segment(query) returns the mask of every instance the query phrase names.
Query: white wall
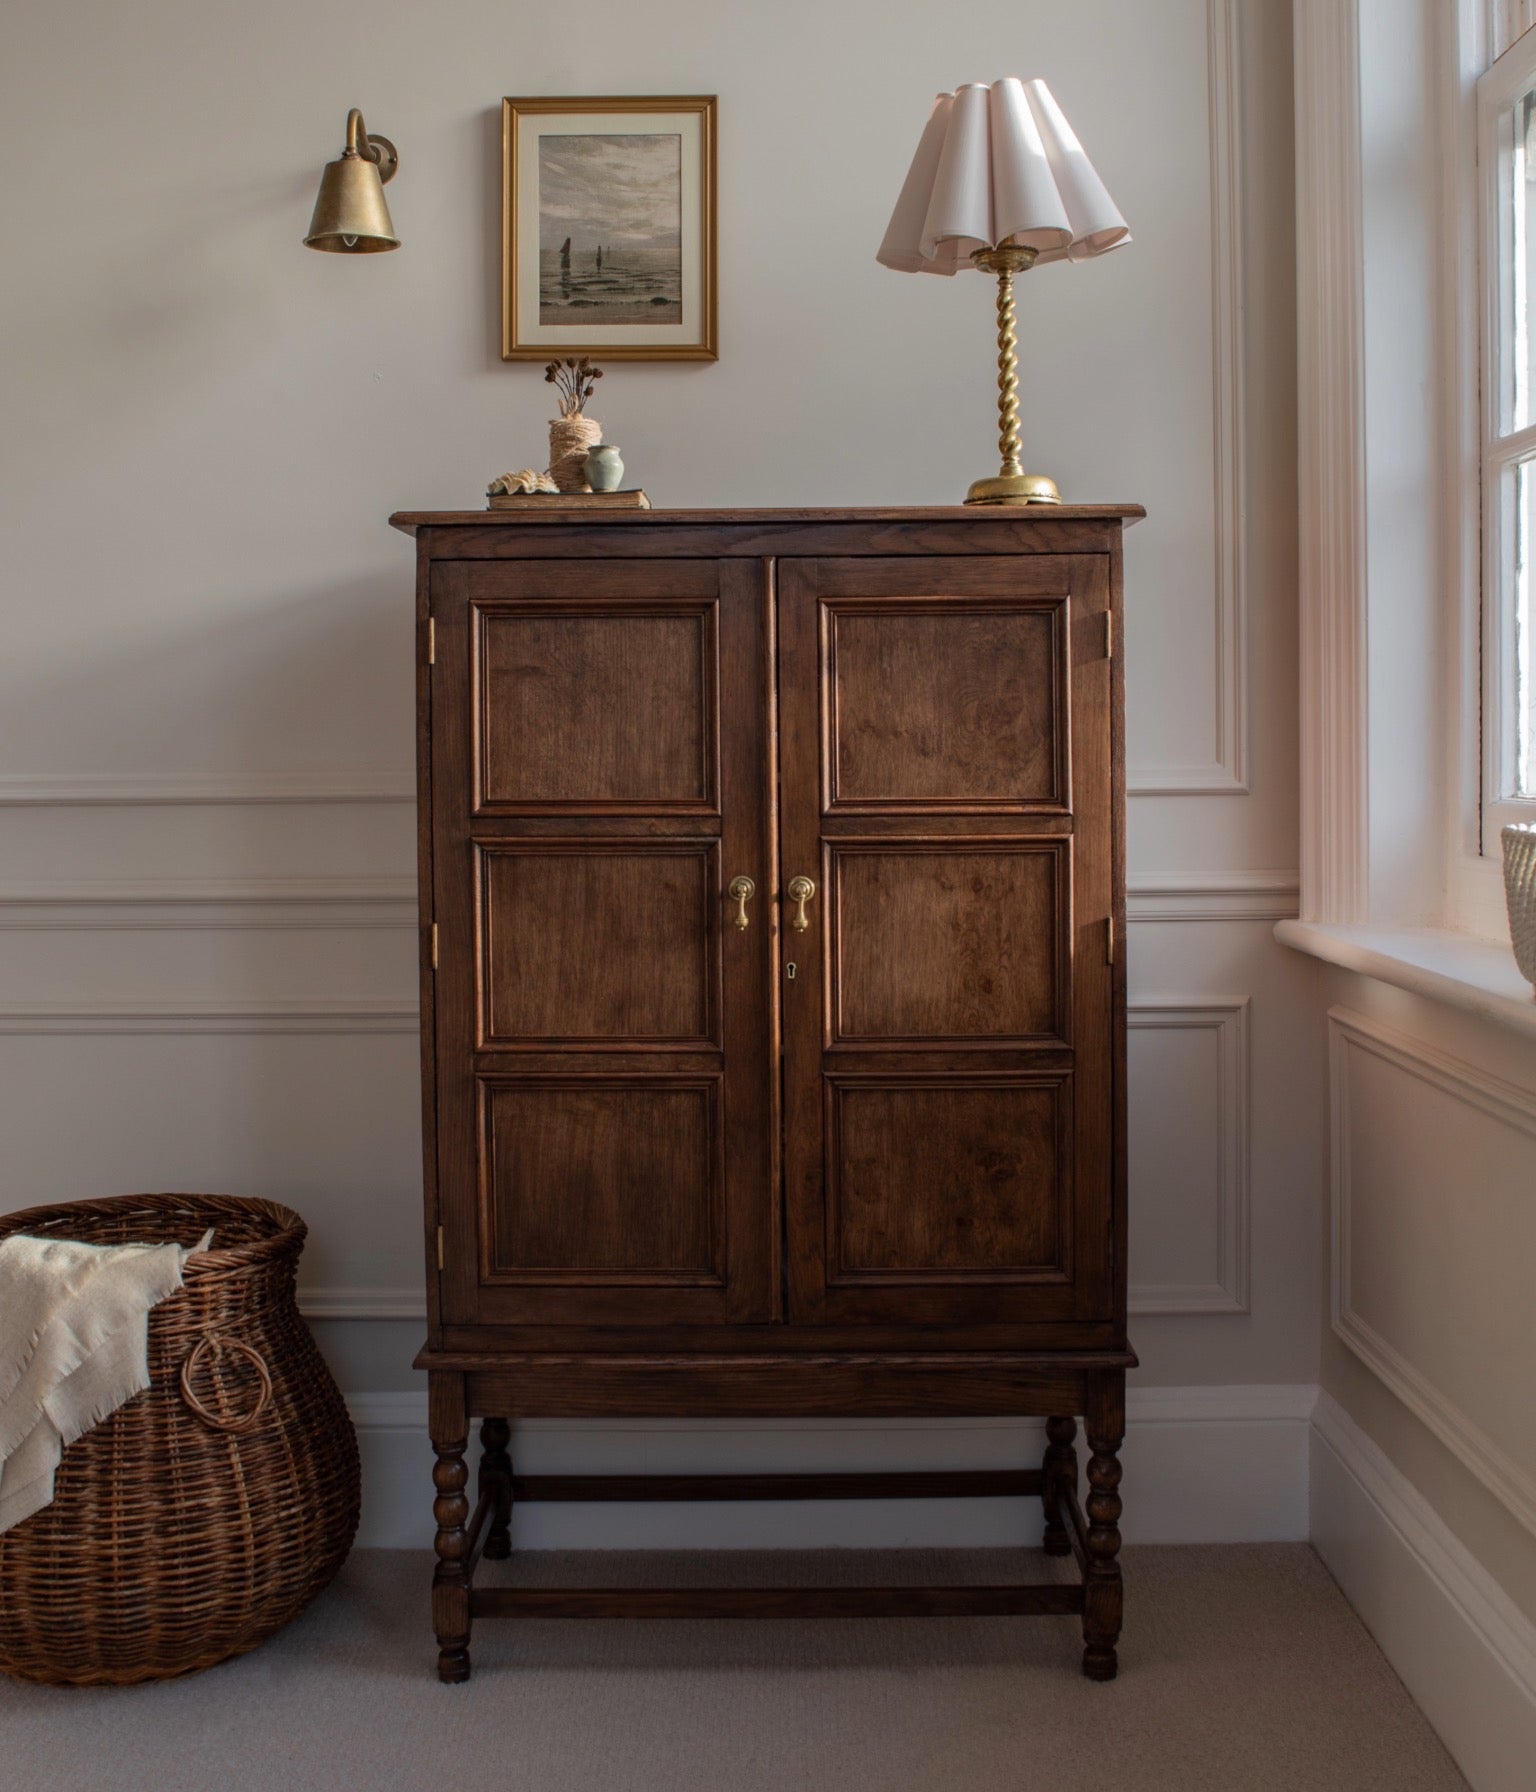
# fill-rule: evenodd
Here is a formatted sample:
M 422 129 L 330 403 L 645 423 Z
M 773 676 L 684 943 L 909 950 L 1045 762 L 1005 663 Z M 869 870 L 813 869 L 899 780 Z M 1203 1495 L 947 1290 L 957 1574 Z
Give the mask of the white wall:
M 428 8 L 272 0 L 260 9 L 88 0 L 15 18 L 0 79 L 0 332 L 8 365 L 0 487 L 8 625 L 0 669 L 0 1113 L 6 1205 L 140 1187 L 206 1187 L 290 1199 L 312 1222 L 306 1301 L 350 1390 L 408 1389 L 421 1330 L 412 905 L 410 545 L 384 524 L 392 508 L 474 505 L 489 476 L 542 457 L 546 404 L 540 370 L 496 358 L 500 97 L 509 93 L 716 92 L 720 97 L 721 358 L 717 366 L 613 366 L 601 392 L 605 427 L 659 504 L 921 503 L 956 498 L 994 456 L 992 293 L 987 281 L 899 279 L 872 256 L 936 86 L 1013 71 L 1047 76 L 1133 226 L 1135 244 L 1095 265 L 1045 270 L 1021 283 L 1026 448 L 1072 497 L 1141 499 L 1151 514 L 1128 538 L 1136 1308 L 1143 1384 L 1306 1383 L 1315 1378 L 1321 1073 L 1305 1024 L 1304 979 L 1268 931 L 1295 903 L 1294 421 L 1289 16 L 1264 0 L 975 0 L 959 9 L 895 0 L 721 6 L 718 0 L 595 0 L 581 8 L 449 0 Z M 316 182 L 354 102 L 403 153 L 390 204 L 405 247 L 386 258 L 319 257 L 300 247 Z

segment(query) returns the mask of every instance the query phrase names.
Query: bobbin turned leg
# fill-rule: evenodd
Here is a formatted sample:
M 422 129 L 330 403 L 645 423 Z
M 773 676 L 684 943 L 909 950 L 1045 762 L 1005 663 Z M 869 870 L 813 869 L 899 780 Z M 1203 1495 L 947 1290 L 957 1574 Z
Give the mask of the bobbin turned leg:
M 1117 1454 L 1124 1434 L 1124 1372 L 1107 1372 L 1089 1378 L 1085 1430 L 1089 1447 L 1086 1548 L 1088 1561 L 1085 1575 L 1083 1629 L 1084 1639 L 1083 1674 L 1096 1681 L 1110 1681 L 1117 1673 L 1116 1643 L 1122 1626 L 1124 1588 L 1117 1558 L 1121 1542 L 1118 1522 L 1123 1508 L 1118 1489 L 1122 1473 Z
M 467 1521 L 470 1507 L 465 1491 L 469 1477 L 465 1459 L 468 1425 L 462 1374 L 433 1372 L 429 1378 L 429 1425 L 436 1459 L 433 1474 L 436 1497 L 434 1503 L 436 1564 L 432 1594 L 433 1623 L 439 1645 L 438 1677 L 447 1684 L 468 1681 L 471 1669 L 469 1651 L 470 1629 Z
M 1074 1445 L 1077 1424 L 1071 1416 L 1053 1416 L 1047 1420 L 1048 1445 L 1043 1462 L 1041 1495 L 1045 1521 L 1042 1546 L 1046 1554 L 1065 1557 L 1071 1550 L 1063 1498 L 1068 1490 L 1075 1490 L 1077 1478 L 1077 1454 Z
M 490 1516 L 483 1554 L 487 1560 L 505 1560 L 511 1555 L 510 1525 L 513 1505 L 512 1464 L 508 1448 L 512 1429 L 506 1419 L 493 1417 L 483 1420 L 480 1435 L 482 1451 L 477 1489 L 483 1498 L 489 1491 L 494 1502 Z

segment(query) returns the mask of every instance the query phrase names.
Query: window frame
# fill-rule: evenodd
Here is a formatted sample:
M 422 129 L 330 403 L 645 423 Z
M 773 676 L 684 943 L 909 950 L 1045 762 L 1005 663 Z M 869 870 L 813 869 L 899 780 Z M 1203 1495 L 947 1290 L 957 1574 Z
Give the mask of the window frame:
M 1519 530 L 1516 499 L 1518 468 L 1525 461 L 1536 482 L 1536 390 L 1522 390 L 1530 367 L 1518 365 L 1516 323 L 1526 277 L 1521 208 L 1514 202 L 1514 183 L 1524 170 L 1524 146 L 1513 142 L 1514 108 L 1523 94 L 1536 88 L 1536 33 L 1527 33 L 1508 47 L 1476 81 L 1479 212 L 1479 281 L 1481 290 L 1479 470 L 1481 491 L 1481 664 L 1480 793 L 1482 854 L 1497 859 L 1500 826 L 1513 821 L 1536 822 L 1536 797 L 1517 794 L 1516 776 L 1523 745 L 1520 734 L 1517 673 L 1519 656 L 1527 655 L 1527 703 L 1536 671 L 1530 638 L 1518 638 L 1515 556 Z M 1526 546 L 1528 578 L 1536 579 L 1536 542 Z M 1521 404 L 1529 421 L 1518 430 L 1510 427 Z M 1526 787 L 1536 793 L 1536 765 L 1526 768 Z M 1529 507 L 1536 511 L 1535 485 Z

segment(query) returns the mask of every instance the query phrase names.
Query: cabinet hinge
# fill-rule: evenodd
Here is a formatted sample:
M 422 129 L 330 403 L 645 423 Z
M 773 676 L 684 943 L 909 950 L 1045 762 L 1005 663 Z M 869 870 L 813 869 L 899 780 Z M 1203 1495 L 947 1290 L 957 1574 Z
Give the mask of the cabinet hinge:
M 434 972 L 438 969 L 439 959 L 438 926 L 435 922 L 431 926 L 430 952 L 431 966 Z
M 436 1267 L 439 1272 L 444 1271 L 445 1263 L 444 1229 L 440 1224 L 436 1229 Z
M 1112 660 L 1114 656 L 1114 615 L 1112 611 L 1105 611 L 1105 655 L 1106 659 Z
M 429 666 L 435 665 L 435 619 L 429 616 L 427 626 L 427 662 Z
M 1112 966 L 1116 960 L 1116 927 L 1114 917 L 1110 916 L 1107 921 L 1106 948 L 1106 962 Z

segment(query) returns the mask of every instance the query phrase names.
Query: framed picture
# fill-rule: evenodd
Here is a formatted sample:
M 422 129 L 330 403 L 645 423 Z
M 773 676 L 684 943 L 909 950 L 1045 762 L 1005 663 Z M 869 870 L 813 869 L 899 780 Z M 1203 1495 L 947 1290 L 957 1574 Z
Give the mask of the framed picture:
M 544 360 L 563 355 L 589 355 L 606 360 L 717 360 L 716 241 L 716 97 L 507 98 L 503 101 L 503 360 Z

